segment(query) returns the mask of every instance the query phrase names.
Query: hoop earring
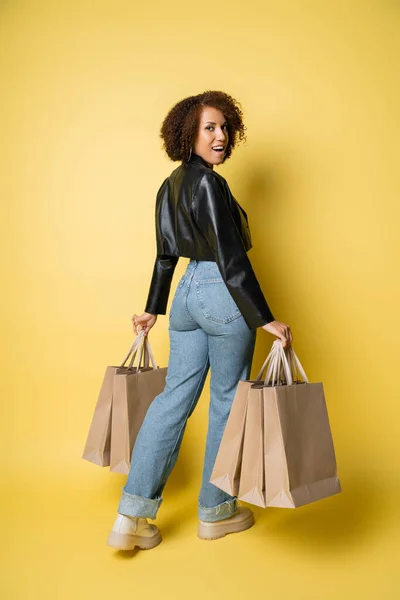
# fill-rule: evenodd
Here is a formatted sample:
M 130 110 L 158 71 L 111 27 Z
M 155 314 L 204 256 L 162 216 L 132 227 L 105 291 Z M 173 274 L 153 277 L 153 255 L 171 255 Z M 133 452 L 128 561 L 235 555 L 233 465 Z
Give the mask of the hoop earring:
M 189 162 L 190 159 L 192 154 L 192 147 L 190 147 L 190 150 L 189 155 L 187 161 Z

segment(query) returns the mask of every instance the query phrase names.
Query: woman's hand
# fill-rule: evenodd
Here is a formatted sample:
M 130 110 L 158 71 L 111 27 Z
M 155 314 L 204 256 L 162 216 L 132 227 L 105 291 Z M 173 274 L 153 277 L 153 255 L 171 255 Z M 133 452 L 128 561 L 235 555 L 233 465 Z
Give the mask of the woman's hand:
M 133 325 L 133 329 L 136 335 L 142 330 L 144 331 L 144 335 L 147 335 L 149 331 L 157 321 L 157 316 L 149 313 L 145 312 L 139 316 L 135 314 L 133 315 L 131 320 Z
M 262 328 L 276 336 L 281 339 L 283 348 L 288 348 L 291 344 L 293 340 L 292 332 L 291 331 L 289 325 L 275 320 L 262 326 Z

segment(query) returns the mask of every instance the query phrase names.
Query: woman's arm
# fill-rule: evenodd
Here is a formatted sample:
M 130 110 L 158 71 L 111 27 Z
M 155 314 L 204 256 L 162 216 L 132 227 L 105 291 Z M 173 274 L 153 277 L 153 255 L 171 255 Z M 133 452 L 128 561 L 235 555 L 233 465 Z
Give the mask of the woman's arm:
M 175 268 L 179 258 L 178 256 L 172 256 L 157 254 L 154 265 L 152 277 L 146 305 L 145 312 L 153 314 L 166 314 L 166 309 L 171 286 L 172 279 Z
M 192 200 L 192 213 L 195 221 L 212 249 L 222 277 L 250 329 L 257 328 L 275 320 L 264 296 L 249 259 L 239 231 L 233 218 L 225 197 L 223 186 L 216 175 L 211 171 L 203 174 L 198 183 Z

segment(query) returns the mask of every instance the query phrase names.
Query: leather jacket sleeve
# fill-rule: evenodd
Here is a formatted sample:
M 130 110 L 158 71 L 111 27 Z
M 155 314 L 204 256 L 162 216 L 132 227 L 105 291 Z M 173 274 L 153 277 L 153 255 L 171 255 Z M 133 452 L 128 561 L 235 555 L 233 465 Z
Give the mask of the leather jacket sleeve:
M 207 241 L 213 252 L 222 277 L 250 329 L 256 328 L 275 320 L 263 294 L 249 259 L 242 239 L 233 218 L 227 202 L 222 184 L 212 171 L 203 174 L 197 185 L 192 202 L 192 211 L 194 219 Z
M 170 256 L 157 253 L 154 265 L 152 277 L 147 301 L 145 311 L 151 314 L 166 314 L 166 310 L 173 276 L 176 265 L 179 259 L 179 256 Z
M 157 193 L 155 211 L 156 239 L 157 251 L 145 309 L 145 312 L 152 314 L 166 314 L 167 305 L 173 276 L 179 257 L 166 254 L 163 247 L 162 234 L 160 227 L 160 211 L 168 179 L 167 177 L 161 185 Z

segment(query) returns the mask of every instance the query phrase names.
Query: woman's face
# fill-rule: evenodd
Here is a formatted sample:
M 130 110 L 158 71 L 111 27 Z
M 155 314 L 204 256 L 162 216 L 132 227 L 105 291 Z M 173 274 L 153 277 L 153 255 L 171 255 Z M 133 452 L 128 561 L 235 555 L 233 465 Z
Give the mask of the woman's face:
M 192 148 L 192 152 L 202 157 L 212 169 L 214 165 L 222 164 L 224 158 L 226 149 L 228 142 L 228 126 L 224 116 L 220 110 L 213 107 L 206 106 L 202 108 L 199 121 L 199 127 L 197 137 Z M 219 151 L 213 148 L 222 146 L 223 149 Z

